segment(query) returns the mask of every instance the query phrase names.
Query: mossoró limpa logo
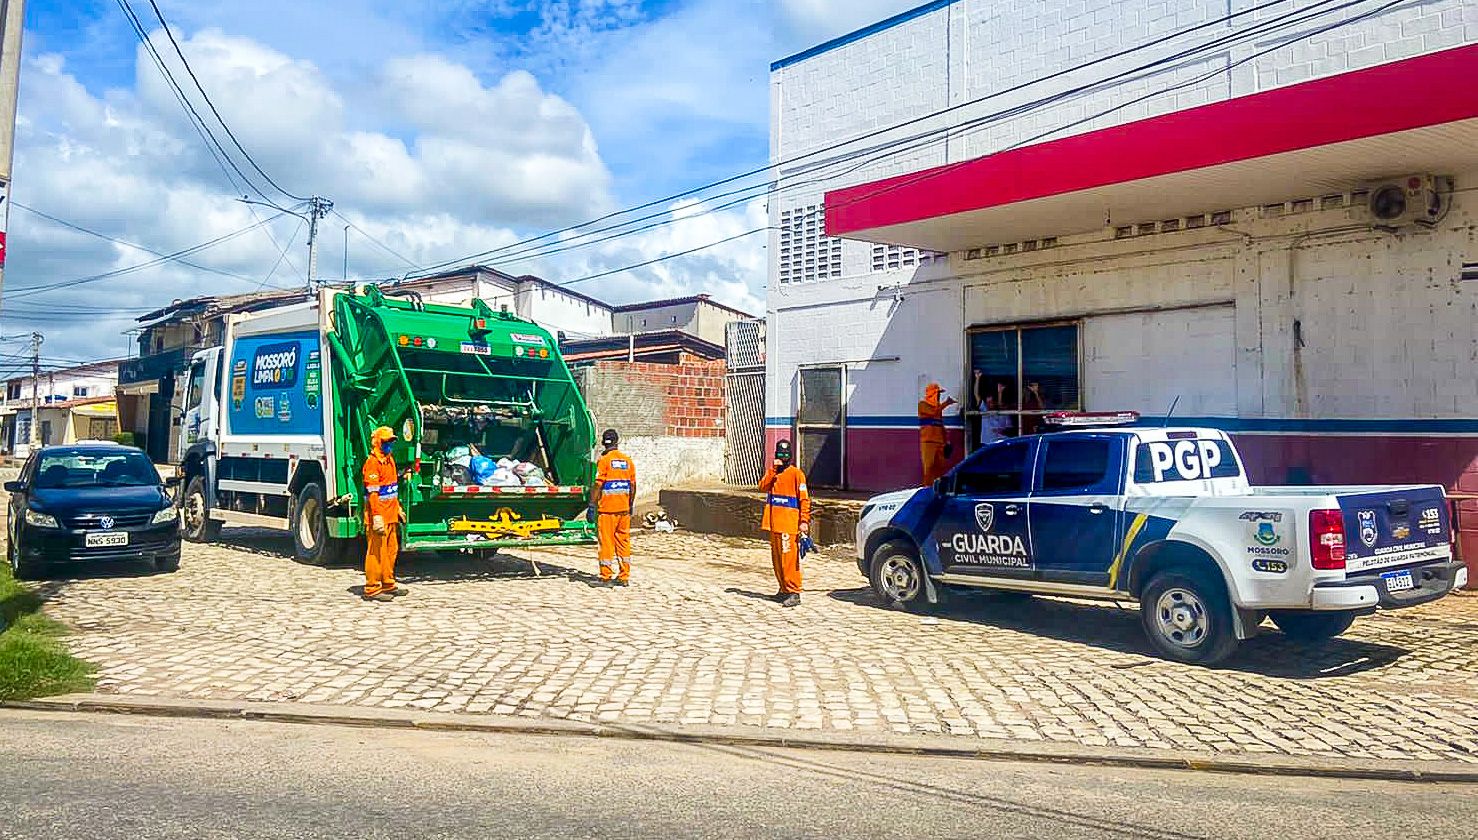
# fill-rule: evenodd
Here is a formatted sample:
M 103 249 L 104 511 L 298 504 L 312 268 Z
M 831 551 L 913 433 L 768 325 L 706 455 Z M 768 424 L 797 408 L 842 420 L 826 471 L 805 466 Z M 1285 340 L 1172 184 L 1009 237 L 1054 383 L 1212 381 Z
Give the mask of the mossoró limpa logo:
M 286 388 L 294 386 L 297 380 L 299 351 L 297 343 L 278 343 L 280 344 L 265 345 L 256 351 L 252 367 L 252 385 L 258 388 Z

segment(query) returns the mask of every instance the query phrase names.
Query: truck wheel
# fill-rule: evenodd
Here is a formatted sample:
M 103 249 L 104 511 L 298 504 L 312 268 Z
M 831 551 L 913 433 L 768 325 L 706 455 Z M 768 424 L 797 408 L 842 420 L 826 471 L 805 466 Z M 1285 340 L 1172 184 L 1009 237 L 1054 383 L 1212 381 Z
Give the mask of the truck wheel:
M 325 492 L 320 484 L 309 482 L 302 487 L 294 501 L 290 526 L 293 537 L 296 558 L 302 562 L 314 565 L 327 565 L 334 560 L 335 553 L 330 551 L 325 516 Z
M 1339 636 L 1351 626 L 1356 616 L 1351 612 L 1273 612 L 1270 617 L 1287 638 L 1302 642 L 1311 642 L 1324 641 Z
M 185 539 L 192 542 L 211 542 L 218 538 L 222 523 L 208 518 L 208 506 L 204 476 L 195 475 L 188 483 L 181 507 L 182 534 Z
M 1223 583 L 1204 572 L 1176 570 L 1159 573 L 1148 582 L 1141 595 L 1141 621 L 1146 634 L 1153 645 L 1164 658 L 1190 664 L 1215 665 L 1234 653 L 1238 643 L 1234 630 L 1230 601 Z
M 925 588 L 925 568 L 915 549 L 906 542 L 899 540 L 885 543 L 874 552 L 869 577 L 872 589 L 886 607 L 922 612 L 929 608 Z M 937 589 L 938 597 L 943 598 L 943 587 Z

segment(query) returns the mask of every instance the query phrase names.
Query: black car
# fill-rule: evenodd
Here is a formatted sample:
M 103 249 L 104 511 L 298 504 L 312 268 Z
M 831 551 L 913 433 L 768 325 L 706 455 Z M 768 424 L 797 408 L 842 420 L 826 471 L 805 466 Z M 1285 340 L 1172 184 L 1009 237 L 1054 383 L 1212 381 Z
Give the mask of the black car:
M 178 511 L 151 460 L 139 449 L 108 443 L 46 446 L 30 454 L 18 479 L 3 484 L 10 495 L 6 555 L 16 578 L 33 579 L 44 576 L 53 565 L 72 562 L 111 561 L 151 562 L 162 572 L 178 569 L 181 542 L 178 525 Z

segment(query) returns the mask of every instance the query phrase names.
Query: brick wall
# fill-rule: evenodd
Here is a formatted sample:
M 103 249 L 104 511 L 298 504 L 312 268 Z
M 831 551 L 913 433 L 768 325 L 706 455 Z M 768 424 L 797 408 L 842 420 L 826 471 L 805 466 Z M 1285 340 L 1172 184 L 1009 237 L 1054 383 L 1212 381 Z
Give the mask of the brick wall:
M 581 388 L 599 429 L 615 428 L 625 437 L 724 437 L 724 365 L 722 361 L 703 361 L 688 357 L 682 364 L 672 365 L 640 362 L 602 361 L 579 372 Z

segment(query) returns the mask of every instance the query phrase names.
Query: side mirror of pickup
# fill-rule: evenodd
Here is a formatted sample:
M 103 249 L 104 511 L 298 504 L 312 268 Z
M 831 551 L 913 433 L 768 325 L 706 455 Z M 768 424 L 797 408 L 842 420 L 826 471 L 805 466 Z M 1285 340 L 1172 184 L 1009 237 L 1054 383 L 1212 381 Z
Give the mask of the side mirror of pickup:
M 3 488 L 6 492 L 17 493 L 24 492 L 26 488 L 26 484 L 24 481 L 16 480 L 4 482 Z
M 182 477 L 175 475 L 177 476 L 170 476 L 164 479 L 163 483 L 165 487 L 172 488 L 178 487 L 182 482 Z
M 952 489 L 949 485 L 947 477 L 936 478 L 932 485 L 933 492 L 937 496 L 944 496 L 951 495 Z

